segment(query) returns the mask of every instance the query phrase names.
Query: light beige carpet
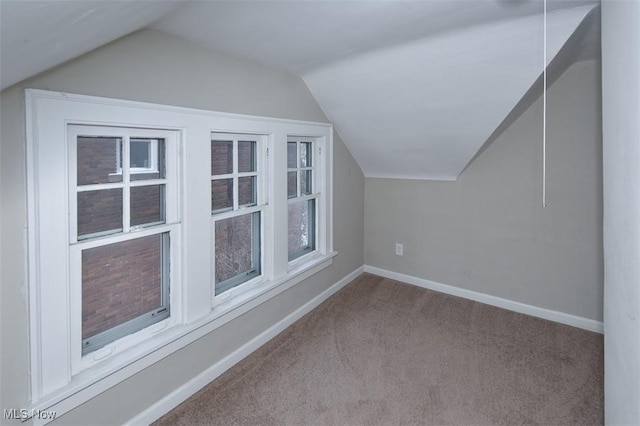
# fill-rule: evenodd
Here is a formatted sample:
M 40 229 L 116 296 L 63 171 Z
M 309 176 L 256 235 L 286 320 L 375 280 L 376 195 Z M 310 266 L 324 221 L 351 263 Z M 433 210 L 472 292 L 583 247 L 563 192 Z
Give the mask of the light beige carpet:
M 469 425 L 499 424 L 590 425 L 603 423 L 603 337 L 597 334 L 423 289 L 365 273 L 313 311 L 155 423 L 161 425 L 338 425 L 460 424 Z

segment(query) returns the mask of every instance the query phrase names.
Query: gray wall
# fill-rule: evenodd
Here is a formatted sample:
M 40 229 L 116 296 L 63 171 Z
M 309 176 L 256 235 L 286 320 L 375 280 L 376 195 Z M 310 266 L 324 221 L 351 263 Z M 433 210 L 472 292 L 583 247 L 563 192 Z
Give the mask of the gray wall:
M 607 425 L 640 425 L 640 78 L 640 2 L 635 1 L 602 1 L 602 43 L 604 178 L 604 207 L 605 299 L 604 311 L 605 337 L 605 420 Z
M 463 172 L 456 182 L 417 181 L 367 178 L 365 182 L 365 264 L 372 266 L 545 308 L 595 320 L 602 320 L 603 281 L 600 68 L 599 61 L 574 63 L 548 90 L 547 207 L 541 207 L 542 153 L 541 142 L 542 104 L 539 98 Z M 404 243 L 404 257 L 395 256 L 395 243 Z M 464 117 L 460 117 L 460 126 L 465 126 Z
M 28 326 L 26 296 L 26 244 L 24 97 L 23 89 L 27 87 L 134 100 L 230 112 L 326 122 L 325 116 L 301 79 L 292 75 L 220 54 L 156 31 L 143 31 L 120 40 L 3 91 L 0 98 L 2 105 L 1 115 L 0 176 L 2 199 L 0 262 L 1 316 L 1 408 L 22 408 L 28 401 Z M 220 328 L 86 403 L 59 419 L 58 424 L 119 424 L 129 419 L 237 348 L 363 264 L 363 211 L 364 179 L 361 171 L 339 137 L 335 134 L 334 157 L 334 247 L 339 253 L 333 265 L 250 312 Z

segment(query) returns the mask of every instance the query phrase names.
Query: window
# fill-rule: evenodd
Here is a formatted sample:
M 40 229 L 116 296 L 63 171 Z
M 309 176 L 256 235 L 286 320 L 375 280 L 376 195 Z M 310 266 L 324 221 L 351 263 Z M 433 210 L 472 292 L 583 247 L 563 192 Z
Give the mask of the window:
M 171 234 L 175 232 L 178 220 L 178 209 L 175 162 L 164 162 L 167 149 L 175 157 L 177 138 L 175 132 L 156 130 L 78 125 L 68 125 L 70 198 L 70 255 L 72 259 L 71 273 L 75 287 L 80 288 L 81 330 L 81 355 L 86 355 L 112 342 L 170 317 L 170 272 Z M 139 147 L 144 147 L 146 157 L 155 159 L 155 172 L 139 174 L 142 156 Z M 112 174 L 115 165 L 120 173 Z
M 138 172 L 142 171 L 146 172 L 151 171 L 157 171 L 157 148 L 158 140 L 144 139 L 131 139 L 130 144 L 130 170 L 133 172 Z
M 316 232 L 316 205 L 318 194 L 314 192 L 314 170 L 313 166 L 315 162 L 313 158 L 314 149 L 314 143 L 310 141 L 290 140 L 287 144 L 287 186 L 288 208 L 288 257 L 291 261 L 315 250 Z
M 129 145 L 129 171 L 130 175 L 147 173 L 151 174 L 158 173 L 158 162 L 163 160 L 157 156 L 163 152 L 162 146 L 158 147 L 158 144 L 163 142 L 161 140 L 144 138 L 131 138 Z M 116 158 L 117 170 L 114 174 L 122 174 L 123 154 L 123 145 L 119 142 L 116 146 Z
M 60 415 L 107 389 L 281 293 L 332 263 L 332 150 L 332 127 L 326 124 L 247 116 L 39 90 L 26 90 L 30 373 L 31 409 L 53 409 Z M 289 151 L 296 159 L 288 165 Z
M 266 203 L 263 188 L 264 174 L 260 166 L 263 158 L 259 158 L 264 138 L 248 135 L 213 133 L 211 143 L 211 205 L 213 223 L 214 247 L 215 295 L 219 295 L 235 287 L 259 276 L 261 272 L 261 235 L 263 212 Z
M 85 249 L 81 252 L 82 286 L 82 354 L 84 355 L 102 347 L 106 344 L 156 323 L 169 317 L 168 278 L 167 270 L 169 266 L 168 255 L 170 248 L 170 241 L 168 232 Z

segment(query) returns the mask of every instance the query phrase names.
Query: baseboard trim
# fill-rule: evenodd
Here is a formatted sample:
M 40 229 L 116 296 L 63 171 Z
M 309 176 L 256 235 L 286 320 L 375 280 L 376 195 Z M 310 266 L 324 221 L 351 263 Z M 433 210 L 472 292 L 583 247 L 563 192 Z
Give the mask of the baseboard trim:
M 367 265 L 365 265 L 363 271 L 416 286 L 467 299 L 548 320 L 602 334 L 604 333 L 604 327 L 602 322 L 548 309 L 535 306 L 465 289 L 387 270 Z
M 131 425 L 150 424 L 171 410 L 250 354 L 269 341 L 330 297 L 364 272 L 364 266 L 361 266 L 343 278 L 277 323 L 272 326 L 233 352 L 155 403 L 128 421 L 124 425 Z

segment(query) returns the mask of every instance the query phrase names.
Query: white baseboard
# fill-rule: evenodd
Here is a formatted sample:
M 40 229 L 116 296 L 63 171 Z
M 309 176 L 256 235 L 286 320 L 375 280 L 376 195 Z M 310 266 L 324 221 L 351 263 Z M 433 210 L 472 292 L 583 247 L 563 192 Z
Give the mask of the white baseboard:
M 602 334 L 604 333 L 604 329 L 603 322 L 577 316 L 530 305 L 490 295 L 456 287 L 379 268 L 367 265 L 364 265 L 364 271 L 370 273 L 424 288 L 459 297 L 517 312 L 560 323 Z
M 204 371 L 128 421 L 126 425 L 134 425 L 149 424 L 171 410 L 250 354 L 259 348 L 302 317 L 311 311 L 365 271 L 363 266 L 355 270 L 274 325 Z
M 364 272 L 370 273 L 424 288 L 529 315 L 603 334 L 604 330 L 602 322 L 547 309 L 440 283 L 403 274 L 367 265 L 358 268 L 280 321 L 201 373 L 131 419 L 125 424 L 131 426 L 151 423 L 174 408 L 250 354 L 259 348 L 345 286 Z

